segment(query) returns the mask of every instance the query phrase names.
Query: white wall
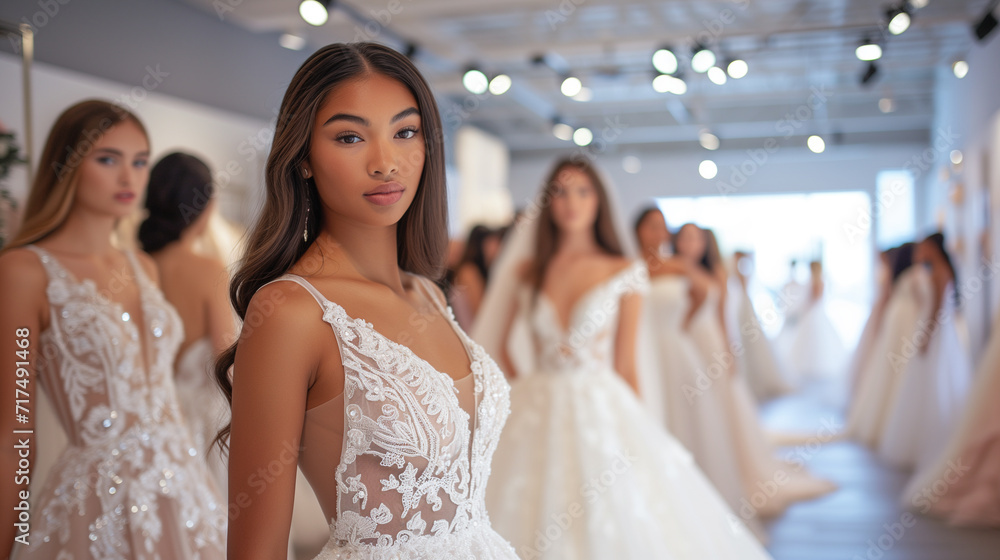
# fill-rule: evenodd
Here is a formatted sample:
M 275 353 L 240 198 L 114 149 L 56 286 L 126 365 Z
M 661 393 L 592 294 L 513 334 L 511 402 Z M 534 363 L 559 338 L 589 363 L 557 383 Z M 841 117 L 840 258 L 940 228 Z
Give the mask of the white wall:
M 929 230 L 941 226 L 947 236 L 960 283 L 967 287 L 971 296 L 963 307 L 969 326 L 971 347 L 974 357 L 979 355 L 991 328 L 990 324 L 1000 305 L 1000 276 L 984 267 L 984 259 L 996 263 L 1000 257 L 1000 94 L 1000 32 L 994 32 L 986 43 L 976 43 L 966 56 L 971 70 L 964 79 L 956 78 L 948 64 L 942 63 L 938 71 L 935 105 L 934 130 L 955 140 L 946 150 L 936 150 L 935 170 L 927 175 L 923 188 L 926 196 L 919 223 Z M 949 160 L 949 154 L 955 148 L 963 153 L 962 165 L 954 167 Z
M 155 78 L 146 81 L 153 86 L 150 90 L 85 75 L 42 63 L 35 63 L 32 74 L 32 90 L 35 161 L 36 165 L 50 127 L 61 112 L 73 103 L 89 98 L 98 98 L 115 101 L 121 100 L 140 117 L 149 132 L 154 159 L 171 151 L 182 150 L 203 157 L 215 173 L 223 212 L 230 219 L 245 220 L 256 207 L 263 191 L 262 172 L 272 134 L 271 124 L 266 121 L 229 112 L 158 93 Z M 15 132 L 22 145 L 24 141 L 23 102 L 20 57 L 0 52 L 0 122 Z M 23 203 L 28 188 L 23 170 L 11 174 L 7 181 L 14 195 Z
M 616 184 L 624 211 L 628 216 L 655 197 L 672 196 L 706 196 L 827 191 L 862 190 L 874 195 L 877 173 L 884 169 L 899 169 L 925 149 L 925 145 L 893 145 L 889 146 L 849 147 L 830 146 L 823 154 L 814 154 L 803 148 L 779 148 L 769 153 L 762 149 L 752 153 L 745 151 L 690 151 L 674 153 L 639 153 L 642 165 L 638 174 L 625 173 L 622 166 L 622 155 L 602 155 L 597 158 L 597 164 Z M 523 204 L 535 195 L 553 163 L 553 158 L 518 157 L 512 163 L 510 182 L 513 197 L 517 204 Z M 718 166 L 718 174 L 713 180 L 705 180 L 698 173 L 698 165 L 702 159 L 712 159 Z

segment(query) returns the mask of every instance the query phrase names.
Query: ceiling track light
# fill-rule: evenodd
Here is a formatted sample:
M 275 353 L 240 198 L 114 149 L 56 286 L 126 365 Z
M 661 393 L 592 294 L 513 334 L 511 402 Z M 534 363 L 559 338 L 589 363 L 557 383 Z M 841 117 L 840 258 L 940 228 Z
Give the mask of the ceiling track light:
M 975 35 L 979 41 L 984 41 L 997 27 L 998 21 L 994 13 L 999 0 L 993 0 L 987 7 L 982 17 L 973 24 L 972 29 Z
M 663 46 L 655 51 L 652 56 L 652 64 L 657 71 L 662 74 L 674 74 L 678 69 L 678 59 L 672 49 L 668 46 Z
M 303 20 L 314 26 L 321 26 L 325 24 L 329 17 L 329 10 L 332 4 L 332 0 L 303 0 L 299 6 L 299 13 Z
M 869 62 L 880 59 L 882 55 L 882 49 L 878 43 L 874 41 L 869 37 L 865 37 L 856 49 L 855 53 L 857 58 L 862 61 Z
M 465 71 L 462 78 L 462 85 L 471 93 L 478 95 L 485 93 L 489 86 L 489 80 L 483 71 L 474 66 L 469 66 Z
M 693 47 L 692 52 L 691 66 L 693 71 L 700 73 L 706 73 L 711 67 L 715 66 L 716 60 L 716 56 L 714 52 L 706 46 L 699 43 Z
M 912 17 L 907 2 L 903 1 L 896 6 L 887 10 L 886 13 L 888 31 L 893 35 L 899 35 L 906 31 L 910 26 Z
M 729 76 L 734 79 L 740 79 L 748 74 L 748 63 L 742 59 L 737 58 L 729 61 L 726 67 L 727 72 Z
M 874 61 L 870 61 L 866 67 L 860 79 L 861 85 L 869 85 L 873 81 L 876 76 L 878 72 L 878 67 Z

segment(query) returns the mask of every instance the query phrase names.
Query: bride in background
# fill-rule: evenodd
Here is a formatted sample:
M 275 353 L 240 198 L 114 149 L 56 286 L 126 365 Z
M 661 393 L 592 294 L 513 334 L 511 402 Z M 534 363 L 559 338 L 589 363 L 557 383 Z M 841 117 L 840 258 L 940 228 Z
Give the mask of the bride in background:
M 738 509 L 745 495 L 729 420 L 728 399 L 724 391 L 699 386 L 699 376 L 704 370 L 700 354 L 690 331 L 690 323 L 699 312 L 708 294 L 712 280 L 701 268 L 676 255 L 666 253 L 671 237 L 662 213 L 658 208 L 652 207 L 641 212 L 636 222 L 635 229 L 641 252 L 650 274 L 650 287 L 647 312 L 644 317 L 656 342 L 657 366 L 661 390 L 659 395 L 666 410 L 666 428 L 691 452 L 696 462 L 731 508 Z M 749 526 L 763 538 L 765 533 L 755 520 Z
M 705 398 L 712 393 L 718 393 L 725 401 L 732 439 L 715 441 L 716 446 L 731 445 L 735 451 L 742 477 L 744 497 L 738 510 L 743 519 L 778 516 L 794 502 L 816 498 L 834 490 L 836 486 L 831 482 L 813 477 L 801 464 L 788 464 L 778 459 L 766 435 L 754 401 L 738 360 L 742 349 L 732 343 L 727 331 L 724 313 L 726 282 L 719 252 L 710 231 L 690 223 L 681 227 L 675 238 L 675 248 L 678 255 L 693 266 L 702 268 L 710 283 L 705 302 L 691 320 L 690 332 L 700 352 L 702 361 L 696 398 Z
M 917 266 L 930 290 L 929 305 L 925 306 L 910 338 L 905 339 L 897 354 L 891 354 L 890 359 L 899 380 L 888 401 L 885 428 L 878 448 L 880 457 L 893 466 L 907 468 L 923 468 L 943 452 L 952 429 L 965 402 L 971 378 L 971 369 L 965 349 L 960 341 L 956 324 L 958 318 L 955 285 L 955 272 L 944 246 L 944 236 L 937 232 L 917 244 L 914 255 Z
M 622 244 L 628 242 L 604 182 L 588 161 L 571 159 L 557 162 L 542 191 L 540 216 L 516 228 L 499 261 L 473 334 L 502 361 L 512 377 L 511 414 L 494 458 L 487 503 L 495 529 L 511 541 L 522 558 L 592 558 L 753 559 L 769 557 L 745 526 L 733 515 L 683 447 L 658 425 L 638 401 L 642 375 L 637 350 L 644 293 L 649 289 L 644 263 L 626 258 Z M 524 377 L 512 367 L 505 340 L 519 316 L 528 322 L 534 346 L 514 351 L 534 353 L 535 372 Z

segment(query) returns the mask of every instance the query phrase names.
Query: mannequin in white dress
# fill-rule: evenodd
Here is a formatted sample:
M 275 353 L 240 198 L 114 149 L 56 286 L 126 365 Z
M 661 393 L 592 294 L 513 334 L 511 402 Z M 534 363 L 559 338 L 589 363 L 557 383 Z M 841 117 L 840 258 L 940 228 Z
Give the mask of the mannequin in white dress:
M 624 258 L 621 244 L 627 241 L 613 220 L 613 207 L 599 175 L 587 161 L 574 159 L 558 162 L 546 183 L 540 200 L 548 200 L 536 220 L 517 231 L 502 254 L 475 331 L 488 346 L 505 347 L 505 339 L 521 311 L 530 325 L 532 347 L 514 350 L 534 353 L 535 372 L 525 376 L 508 364 L 507 373 L 515 378 L 511 395 L 511 415 L 496 452 L 487 502 L 495 528 L 512 542 L 522 558 L 579 559 L 699 558 L 738 559 L 769 558 L 744 525 L 735 517 L 683 448 L 647 413 L 636 396 L 641 384 L 637 357 L 638 333 L 648 279 L 644 264 Z M 492 286 L 501 286 L 518 282 L 513 310 Z M 497 311 L 507 310 L 499 332 L 482 321 L 498 321 Z
M 272 560 L 287 552 L 297 467 L 301 468 L 331 525 L 328 543 L 317 558 L 514 560 L 511 546 L 491 528 L 484 500 L 492 456 L 509 409 L 509 388 L 495 362 L 460 330 L 432 279 L 442 277 L 447 238 L 447 205 L 441 124 L 434 97 L 422 76 L 405 55 L 375 43 L 330 44 L 310 56 L 295 74 L 282 102 L 266 171 L 266 202 L 247 242 L 246 256 L 232 281 L 231 299 L 243 322 L 239 341 L 220 356 L 215 375 L 232 405 L 232 418 L 229 456 L 229 558 Z

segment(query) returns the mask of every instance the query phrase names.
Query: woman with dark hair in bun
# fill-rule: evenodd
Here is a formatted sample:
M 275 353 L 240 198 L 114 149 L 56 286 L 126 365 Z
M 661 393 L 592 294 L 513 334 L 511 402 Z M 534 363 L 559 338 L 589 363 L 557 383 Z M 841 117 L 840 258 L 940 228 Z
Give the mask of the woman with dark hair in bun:
M 196 252 L 196 245 L 206 231 L 214 206 L 211 170 L 203 161 L 192 155 L 175 152 L 163 157 L 151 170 L 146 205 L 148 217 L 140 226 L 138 236 L 143 249 L 152 255 L 158 266 L 163 290 L 167 300 L 177 309 L 184 326 L 184 337 L 175 364 L 175 382 L 181 405 L 199 454 L 206 458 L 220 488 L 227 487 L 226 468 L 216 447 L 210 450 L 212 440 L 228 419 L 228 404 L 215 382 L 212 367 L 215 357 L 233 342 L 235 329 L 233 316 L 228 303 L 228 274 L 223 264 L 216 259 Z

